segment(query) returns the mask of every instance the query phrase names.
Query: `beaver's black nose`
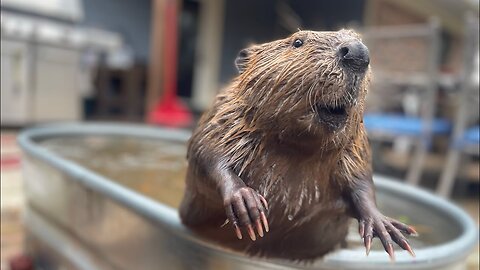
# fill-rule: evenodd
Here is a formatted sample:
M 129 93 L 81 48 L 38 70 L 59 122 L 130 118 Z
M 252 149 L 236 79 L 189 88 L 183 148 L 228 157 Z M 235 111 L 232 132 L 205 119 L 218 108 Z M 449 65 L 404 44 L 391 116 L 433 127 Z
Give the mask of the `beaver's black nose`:
M 367 68 L 370 62 L 368 49 L 362 42 L 358 41 L 351 41 L 341 45 L 338 50 L 338 55 L 341 61 L 345 67 L 350 69 L 356 72 L 364 72 Z

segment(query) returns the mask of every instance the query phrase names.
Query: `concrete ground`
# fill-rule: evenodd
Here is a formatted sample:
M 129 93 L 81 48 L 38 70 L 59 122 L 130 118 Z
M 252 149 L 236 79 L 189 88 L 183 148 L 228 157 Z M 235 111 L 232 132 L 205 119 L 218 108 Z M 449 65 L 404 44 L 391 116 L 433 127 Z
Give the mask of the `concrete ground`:
M 24 234 L 22 222 L 22 211 L 25 205 L 24 196 L 22 186 L 22 179 L 20 163 L 21 154 L 16 143 L 16 132 L 2 131 L 0 136 L 1 140 L 1 160 L 0 164 L 1 172 L 1 270 L 8 270 L 8 260 L 14 256 L 23 253 L 23 248 Z M 478 193 L 475 197 L 465 198 L 460 198 L 455 201 L 473 217 L 475 221 L 479 224 L 479 197 Z M 468 270 L 479 269 L 479 247 L 478 245 L 468 258 Z
M 1 142 L 1 157 L 0 161 L 1 177 L 1 270 L 8 269 L 6 261 L 14 256 L 22 253 L 24 236 L 21 214 L 25 204 L 22 186 L 22 178 L 20 164 L 20 151 L 16 144 L 16 133 L 2 131 L 0 138 Z

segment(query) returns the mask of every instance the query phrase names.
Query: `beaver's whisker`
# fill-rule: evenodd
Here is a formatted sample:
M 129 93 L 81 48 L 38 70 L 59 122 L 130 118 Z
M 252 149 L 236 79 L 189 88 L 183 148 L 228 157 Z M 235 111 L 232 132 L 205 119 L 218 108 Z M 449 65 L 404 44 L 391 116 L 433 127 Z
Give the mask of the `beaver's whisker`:
M 316 107 L 314 101 L 315 95 L 314 97 L 315 92 L 314 91 L 317 84 L 318 83 L 313 83 L 308 90 L 307 95 L 307 99 L 309 103 L 310 107 L 312 110 L 312 111 L 316 113 Z

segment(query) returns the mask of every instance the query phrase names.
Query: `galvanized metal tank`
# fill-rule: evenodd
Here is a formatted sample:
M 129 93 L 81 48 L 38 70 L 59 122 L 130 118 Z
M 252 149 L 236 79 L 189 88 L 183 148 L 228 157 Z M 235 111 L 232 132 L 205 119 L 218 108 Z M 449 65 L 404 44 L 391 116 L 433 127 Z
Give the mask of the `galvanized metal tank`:
M 176 162 L 185 158 L 184 146 L 190 135 L 187 131 L 132 125 L 104 124 L 59 124 L 28 129 L 20 134 L 19 143 L 24 152 L 23 169 L 28 207 L 25 216 L 25 223 L 27 231 L 27 246 L 37 263 L 45 268 L 58 269 L 65 267 L 79 269 L 240 269 L 464 269 L 466 257 L 477 242 L 478 237 L 476 225 L 466 213 L 451 203 L 427 192 L 381 176 L 374 176 L 379 207 L 386 215 L 396 217 L 404 215 L 421 230 L 423 238 L 411 241 L 417 255 L 414 259 L 397 248 L 396 262 L 392 263 L 380 246 L 366 257 L 363 246 L 353 244 L 312 263 L 304 264 L 286 261 L 251 258 L 201 240 L 181 224 L 175 206 L 178 196 L 173 191 L 184 179 L 170 179 L 148 174 L 148 170 L 171 168 L 182 171 L 185 165 Z M 169 157 L 162 162 L 156 164 L 154 159 L 145 158 L 138 161 L 114 152 L 104 165 L 94 159 L 102 154 L 95 152 L 95 145 L 107 142 L 122 148 L 145 142 L 150 142 L 139 153 L 159 151 Z M 75 151 L 83 150 L 88 152 L 85 165 L 75 162 Z M 49 147 L 47 142 L 58 139 L 64 150 Z M 113 178 L 101 173 L 103 168 L 115 164 L 111 171 Z M 357 232 L 352 232 L 347 239 L 354 243 L 360 240 Z M 133 165 L 138 171 L 129 171 L 117 162 Z M 86 149 L 81 143 L 87 137 L 93 149 Z M 135 181 L 134 176 L 143 174 L 143 169 L 147 171 L 142 180 Z M 149 185 L 160 181 L 154 189 Z M 140 167 L 149 165 L 147 169 Z

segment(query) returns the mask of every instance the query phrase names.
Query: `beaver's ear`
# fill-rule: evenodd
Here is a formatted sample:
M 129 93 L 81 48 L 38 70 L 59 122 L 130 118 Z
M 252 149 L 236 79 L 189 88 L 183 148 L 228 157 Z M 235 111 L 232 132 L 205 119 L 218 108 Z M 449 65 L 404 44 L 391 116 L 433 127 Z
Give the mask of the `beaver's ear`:
M 235 65 L 237 69 L 240 74 L 243 73 L 247 66 L 247 64 L 254 52 L 257 51 L 258 47 L 259 46 L 251 46 L 251 47 L 243 49 L 239 52 L 236 59 L 235 60 Z
M 235 65 L 237 69 L 237 70 L 241 75 L 246 68 L 247 63 L 250 55 L 249 48 L 245 48 L 247 49 L 242 49 L 238 54 L 235 60 Z

